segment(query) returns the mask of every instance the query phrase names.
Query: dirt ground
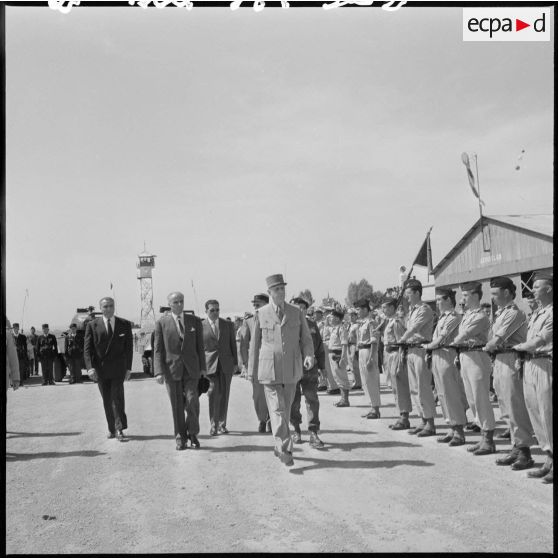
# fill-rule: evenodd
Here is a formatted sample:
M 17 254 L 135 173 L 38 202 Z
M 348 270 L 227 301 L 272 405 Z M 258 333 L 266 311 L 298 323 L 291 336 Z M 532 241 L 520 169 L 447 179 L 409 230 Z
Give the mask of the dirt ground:
M 170 408 L 165 389 L 140 373 L 140 362 L 133 368 L 139 371 L 125 387 L 130 440 L 126 443 L 106 439 L 106 428 L 99 391 L 93 383 L 41 386 L 39 377 L 31 385 L 8 393 L 7 424 L 6 550 L 8 554 L 38 553 L 331 552 L 553 552 L 553 487 L 508 468 L 494 465 L 495 455 L 474 457 L 463 447 L 451 448 L 437 443 L 435 438 L 420 438 L 388 429 L 395 414 L 393 397 L 386 385 L 382 387 L 381 420 L 361 419 L 366 407 L 363 391 L 351 392 L 351 408 L 334 408 L 336 396 L 320 395 L 323 450 L 311 449 L 303 432 L 305 443 L 294 448 L 295 467 L 287 468 L 273 455 L 271 434 L 257 434 L 250 385 L 239 377 L 233 377 L 228 424 L 231 433 L 210 439 L 206 394 L 201 399 L 201 450 L 175 451 Z M 437 432 L 447 430 L 438 406 Z M 541 465 L 544 457 L 537 448 L 534 461 Z M 497 441 L 500 453 L 509 447 L 506 441 Z M 472 444 L 480 435 L 470 434 L 467 439 Z

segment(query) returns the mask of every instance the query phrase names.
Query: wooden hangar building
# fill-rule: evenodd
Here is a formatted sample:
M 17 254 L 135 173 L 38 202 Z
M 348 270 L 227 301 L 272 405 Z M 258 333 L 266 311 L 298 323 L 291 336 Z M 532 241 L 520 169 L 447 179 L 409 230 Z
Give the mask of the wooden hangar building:
M 491 302 L 490 291 L 490 278 L 497 276 L 509 276 L 517 286 L 516 304 L 528 314 L 530 311 L 524 298 L 531 291 L 534 273 L 538 271 L 553 271 L 553 214 L 537 214 L 535 215 L 516 215 L 484 216 L 478 220 L 450 251 L 433 269 L 436 287 L 451 287 L 458 292 L 457 300 L 460 300 L 459 284 L 470 281 L 480 281 L 483 286 L 483 302 Z

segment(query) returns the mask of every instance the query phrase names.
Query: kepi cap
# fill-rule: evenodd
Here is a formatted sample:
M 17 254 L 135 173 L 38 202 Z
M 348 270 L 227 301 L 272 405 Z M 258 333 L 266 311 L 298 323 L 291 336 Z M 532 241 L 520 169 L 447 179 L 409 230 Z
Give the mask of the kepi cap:
M 268 276 L 266 279 L 267 287 L 270 288 L 281 285 L 285 285 L 287 284 L 284 280 L 282 274 L 273 274 L 275 275 Z
M 48 323 L 44 323 L 46 324 L 42 324 L 42 328 L 49 328 L 49 327 Z
M 19 327 L 19 323 L 13 323 L 12 326 L 12 328 Z
M 553 282 L 553 277 L 552 273 L 548 272 L 536 272 L 533 278 L 533 281 L 541 280 L 546 281 Z

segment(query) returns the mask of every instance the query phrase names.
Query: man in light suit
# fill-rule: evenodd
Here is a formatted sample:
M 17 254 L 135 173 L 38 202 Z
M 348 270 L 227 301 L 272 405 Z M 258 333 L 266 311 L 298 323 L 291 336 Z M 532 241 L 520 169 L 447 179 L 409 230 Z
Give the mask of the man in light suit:
M 264 385 L 264 391 L 269 411 L 272 430 L 275 441 L 275 454 L 285 465 L 290 466 L 294 464 L 292 456 L 292 440 L 289 429 L 290 412 L 298 381 L 302 379 L 303 357 L 305 369 L 310 370 L 314 365 L 314 350 L 312 338 L 305 317 L 298 307 L 285 302 L 285 282 L 281 273 L 267 277 L 266 282 L 271 300 L 269 304 L 259 309 L 250 344 L 247 379 L 259 382 Z
M 133 356 L 133 339 L 130 321 L 114 316 L 114 300 L 108 296 L 99 301 L 102 316 L 88 322 L 85 336 L 84 351 L 84 357 L 89 376 L 97 383 L 102 397 L 108 428 L 108 438 L 116 438 L 120 441 L 127 441 L 122 431 L 127 429 L 127 418 L 125 413 L 124 380 L 130 379 Z
M 210 386 L 208 392 L 210 424 L 210 435 L 215 436 L 219 434 L 228 434 L 226 423 L 231 381 L 233 375 L 238 369 L 238 360 L 234 324 L 230 321 L 219 318 L 219 301 L 212 299 L 205 303 L 207 318 L 203 320 L 203 341 L 205 352 L 207 375 L 210 381 Z
M 156 323 L 154 334 L 154 374 L 159 385 L 165 383 L 171 405 L 177 450 L 185 450 L 188 438 L 192 447 L 198 449 L 200 444 L 197 438 L 199 431 L 199 407 L 198 382 L 201 375 L 205 375 L 206 368 L 201 320 L 197 317 L 184 312 L 184 295 L 179 292 L 172 292 L 167 297 L 171 311 L 162 316 Z

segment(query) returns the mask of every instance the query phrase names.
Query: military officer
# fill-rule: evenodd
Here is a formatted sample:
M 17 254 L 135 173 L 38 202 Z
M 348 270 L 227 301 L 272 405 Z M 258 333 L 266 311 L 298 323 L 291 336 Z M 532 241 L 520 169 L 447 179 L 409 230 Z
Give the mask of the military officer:
M 462 316 L 455 311 L 456 295 L 454 290 L 446 288 L 435 288 L 435 294 L 439 317 L 431 342 L 425 345 L 426 350 L 432 350 L 432 370 L 438 396 L 445 418 L 449 421 L 450 429 L 446 435 L 438 438 L 438 442 L 447 443 L 451 446 L 459 446 L 465 443 L 464 427 L 467 421 L 466 417 L 467 401 L 459 370 L 455 363 L 457 354 L 456 349 L 450 346 L 457 335 Z
M 388 425 L 390 428 L 396 430 L 410 429 L 409 414 L 411 411 L 412 407 L 406 362 L 403 358 L 402 350 L 396 345 L 405 332 L 405 328 L 404 319 L 397 315 L 396 311 L 397 301 L 391 297 L 384 300 L 382 304 L 382 311 L 387 321 L 385 325 L 383 333 L 384 351 L 384 369 L 386 373 L 391 379 L 391 384 L 400 418 L 393 424 Z
M 240 334 L 240 351 L 239 355 L 242 372 L 246 378 L 246 376 L 249 360 L 249 347 L 258 310 L 263 306 L 269 303 L 269 296 L 263 292 L 254 296 L 252 302 L 254 313 L 245 319 Z M 258 382 L 252 381 L 252 392 L 255 411 L 259 422 L 258 429 L 259 433 L 271 432 L 271 426 L 264 390 L 263 384 Z
M 537 273 L 534 278 L 533 293 L 540 306 L 534 313 L 528 325 L 527 341 L 514 346 L 515 351 L 527 351 L 523 381 L 523 386 L 526 405 L 535 435 L 541 448 L 547 456 L 543 467 L 527 473 L 530 478 L 542 478 L 543 482 L 548 484 L 553 483 L 553 421 L 552 398 L 552 380 L 553 370 L 552 363 L 553 341 L 553 276 L 548 273 Z
M 489 356 L 483 349 L 487 341 L 491 322 L 481 307 L 482 289 L 481 283 L 472 281 L 459 285 L 462 291 L 465 311 L 454 343 L 459 349 L 459 359 L 467 400 L 474 415 L 480 423 L 482 434 L 481 441 L 466 449 L 477 456 L 496 452 L 493 438 L 495 423 L 494 415 L 489 396 L 491 365 L 491 360 Z
M 511 469 L 518 470 L 532 467 L 534 463 L 530 453 L 530 447 L 535 443 L 533 437 L 533 430 L 525 403 L 521 370 L 517 354 L 512 347 L 526 340 L 527 326 L 527 319 L 525 313 L 518 308 L 514 301 L 516 290 L 515 283 L 508 277 L 496 277 L 491 279 L 490 283 L 492 299 L 498 308 L 492 328 L 492 336 L 486 345 L 484 350 L 494 355 L 493 371 L 494 387 L 502 414 L 509 418 L 512 448 L 509 454 L 496 460 L 497 465 L 511 465 Z
M 315 322 L 323 341 L 323 332 L 325 324 L 324 315 L 324 310 L 321 306 L 314 309 L 313 318 Z M 326 391 L 328 388 L 327 376 L 327 372 L 324 368 L 324 370 L 320 370 L 320 374 L 318 386 L 318 391 Z M 327 356 L 325 357 L 327 367 L 329 364 Z M 327 349 L 324 345 L 324 349 L 327 354 Z
M 348 355 L 348 332 L 342 323 L 344 315 L 343 311 L 335 310 L 332 311 L 331 318 L 332 323 L 328 345 L 329 360 L 332 373 L 336 383 L 341 392 L 341 398 L 334 405 L 338 407 L 346 407 L 350 406 L 349 397 L 349 391 L 352 386 L 347 373 Z
M 65 347 L 64 352 L 70 373 L 70 384 L 78 383 L 82 383 L 81 368 L 83 357 L 83 338 L 77 336 L 77 325 L 73 322 L 70 326 L 70 331 L 65 337 Z
M 358 359 L 357 338 L 359 325 L 358 320 L 358 311 L 355 307 L 348 310 L 348 312 L 350 321 L 348 331 L 348 349 L 349 353 L 348 358 L 348 367 L 351 373 L 353 384 L 351 388 L 353 390 L 357 390 L 362 388 L 362 379 L 361 381 Z
M 330 395 L 335 395 L 340 394 L 340 389 L 337 384 L 333 375 L 330 362 L 329 353 L 329 341 L 332 329 L 331 319 L 332 319 L 331 311 L 330 309 L 324 318 L 323 325 L 320 331 L 322 338 L 325 354 L 325 376 L 327 388 L 327 393 Z
M 19 365 L 20 375 L 20 386 L 24 386 L 24 381 L 27 381 L 29 376 L 28 368 L 27 340 L 26 336 L 19 331 L 19 324 L 15 322 L 12 326 L 13 332 L 13 337 L 17 352 Z
M 380 382 L 377 355 L 379 339 L 378 333 L 376 331 L 376 323 L 371 316 L 369 300 L 365 299 L 359 299 L 354 304 L 359 313 L 360 324 L 357 336 L 357 347 L 359 355 L 359 364 L 362 386 L 366 396 L 370 402 L 371 410 L 363 416 L 363 418 L 372 419 L 376 419 L 380 418 L 380 408 L 381 404 L 380 389 Z
M 321 337 L 318 328 L 315 323 L 306 317 L 309 304 L 303 297 L 298 297 L 291 300 L 291 304 L 297 305 L 306 318 L 310 333 L 312 337 L 314 349 L 315 363 L 314 367 L 308 370 L 303 370 L 303 374 L 302 378 L 297 385 L 293 402 L 291 408 L 290 421 L 294 428 L 293 443 L 302 443 L 300 425 L 302 421 L 302 416 L 300 411 L 301 401 L 301 392 L 305 399 L 307 412 L 308 428 L 310 436 L 310 445 L 315 448 L 321 448 L 325 445 L 319 437 L 320 422 L 319 417 L 318 378 L 318 371 L 324 369 L 325 365 L 325 354 Z
M 41 366 L 43 378 L 42 385 L 56 385 L 53 378 L 54 372 L 54 361 L 58 354 L 58 347 L 56 338 L 53 334 L 49 333 L 49 324 L 43 324 L 42 327 L 43 334 L 38 337 L 37 344 L 37 350 Z
M 421 417 L 421 424 L 408 432 L 412 434 L 416 434 L 421 437 L 431 436 L 436 434 L 434 423 L 435 409 L 435 402 L 432 390 L 432 373 L 425 361 L 426 352 L 422 344 L 430 342 L 432 338 L 434 317 L 432 309 L 422 301 L 422 283 L 415 279 L 410 279 L 404 285 L 404 295 L 409 305 L 409 311 L 405 332 L 399 341 L 405 344 L 407 349 L 407 362 L 410 391 L 414 406 Z

